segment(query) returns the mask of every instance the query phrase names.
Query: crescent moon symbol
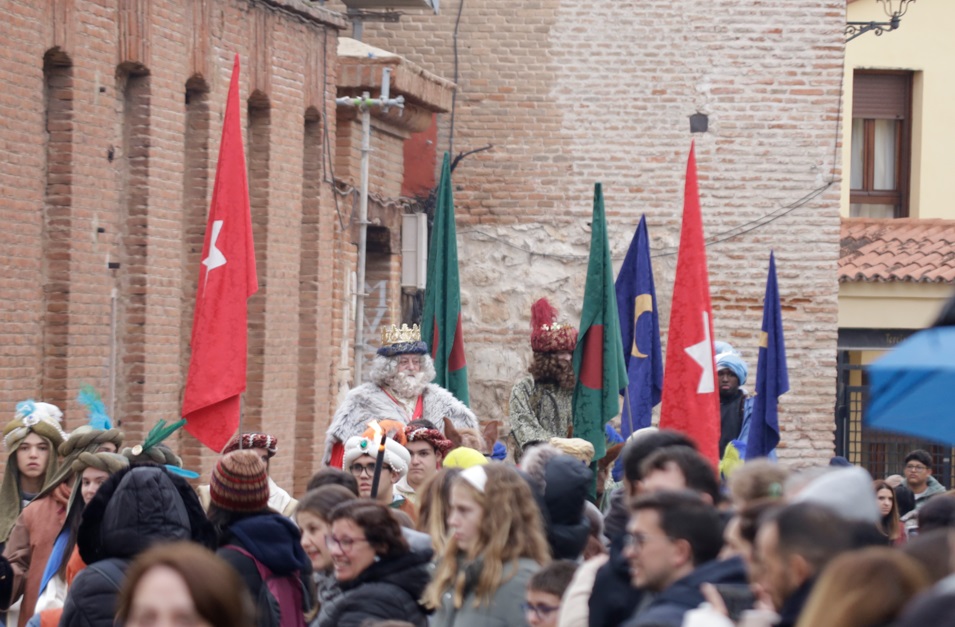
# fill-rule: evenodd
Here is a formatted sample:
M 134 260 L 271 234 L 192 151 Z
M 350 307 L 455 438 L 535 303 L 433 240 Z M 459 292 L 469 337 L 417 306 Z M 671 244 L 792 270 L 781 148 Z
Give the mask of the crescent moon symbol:
M 635 298 L 634 319 L 634 328 L 643 313 L 652 312 L 653 308 L 652 298 L 650 294 L 640 294 Z M 632 355 L 642 359 L 648 356 L 640 351 L 636 341 L 636 334 L 634 331 L 634 341 L 632 349 Z

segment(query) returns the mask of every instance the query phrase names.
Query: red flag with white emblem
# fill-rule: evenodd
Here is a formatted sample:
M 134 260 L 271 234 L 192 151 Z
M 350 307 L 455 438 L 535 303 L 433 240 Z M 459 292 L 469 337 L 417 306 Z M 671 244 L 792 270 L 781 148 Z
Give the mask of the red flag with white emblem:
M 713 323 L 697 177 L 694 147 L 692 143 L 687 165 L 683 219 L 670 318 L 663 387 L 660 427 L 680 431 L 691 437 L 697 444 L 701 453 L 716 465 L 719 461 L 720 415 L 714 358 Z
M 208 218 L 199 277 L 191 342 L 191 356 L 183 403 L 183 416 L 187 421 L 185 429 L 206 446 L 219 453 L 238 429 L 240 412 L 240 394 L 246 390 L 247 340 L 247 299 L 258 290 L 252 231 L 248 187 L 240 118 L 239 81 L 239 59 L 236 55 L 229 89 L 211 206 Z

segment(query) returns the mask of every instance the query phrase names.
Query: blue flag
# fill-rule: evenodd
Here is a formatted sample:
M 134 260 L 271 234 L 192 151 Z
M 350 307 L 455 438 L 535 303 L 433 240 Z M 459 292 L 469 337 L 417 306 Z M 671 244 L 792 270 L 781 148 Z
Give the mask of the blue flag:
M 778 397 L 789 391 L 789 383 L 779 294 L 777 282 L 774 256 L 771 252 L 764 304 L 763 318 L 759 344 L 759 352 L 756 379 L 756 392 L 746 448 L 746 459 L 768 456 L 780 441 L 778 417 Z
M 657 304 L 650 255 L 648 234 L 645 217 L 642 216 L 615 283 L 615 288 L 624 354 L 628 375 L 628 387 L 620 392 L 625 396 L 621 422 L 623 438 L 627 438 L 633 431 L 651 425 L 652 408 L 660 403 L 663 384 L 663 368 Z

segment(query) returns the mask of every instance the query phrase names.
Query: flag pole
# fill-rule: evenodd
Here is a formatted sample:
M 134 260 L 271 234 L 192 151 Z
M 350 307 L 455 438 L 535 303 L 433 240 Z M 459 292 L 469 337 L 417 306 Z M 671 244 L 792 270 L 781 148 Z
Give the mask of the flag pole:
M 362 365 L 364 353 L 364 314 L 367 243 L 369 178 L 370 135 L 370 112 L 372 107 L 380 107 L 384 113 L 391 107 L 404 108 L 404 97 L 389 98 L 391 68 L 383 68 L 380 94 L 379 98 L 370 98 L 370 93 L 366 91 L 358 98 L 350 97 L 336 98 L 336 105 L 357 107 L 360 111 L 362 123 L 362 137 L 360 171 L 359 212 L 359 235 L 355 298 L 356 296 L 354 363 L 355 373 L 353 385 L 358 386 L 362 381 Z

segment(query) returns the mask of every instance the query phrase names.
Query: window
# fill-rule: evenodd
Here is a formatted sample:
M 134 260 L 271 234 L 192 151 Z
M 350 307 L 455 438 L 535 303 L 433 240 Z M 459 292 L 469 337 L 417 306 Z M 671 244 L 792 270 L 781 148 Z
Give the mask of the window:
M 857 217 L 888 218 L 908 217 L 908 197 L 910 158 L 912 72 L 877 72 L 856 70 L 854 74 L 850 174 L 850 216 Z

